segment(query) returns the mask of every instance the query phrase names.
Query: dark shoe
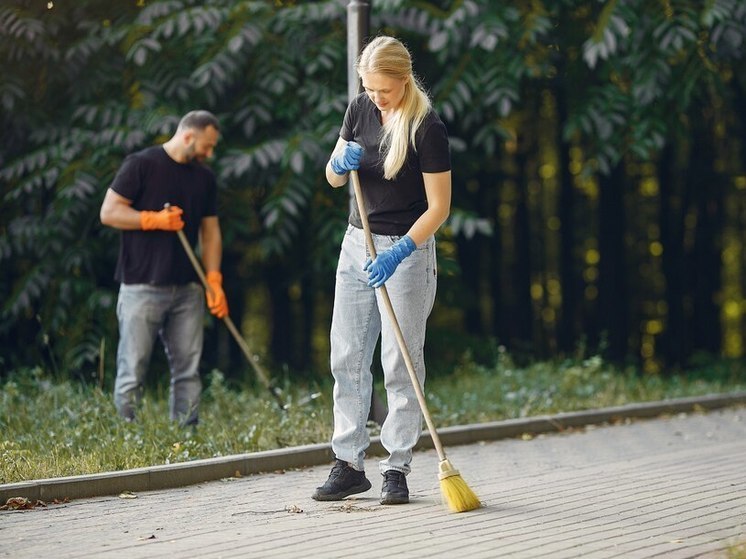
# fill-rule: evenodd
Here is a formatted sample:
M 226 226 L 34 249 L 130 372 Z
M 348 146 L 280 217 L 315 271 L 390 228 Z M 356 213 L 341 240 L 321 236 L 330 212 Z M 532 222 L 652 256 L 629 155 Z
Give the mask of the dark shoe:
M 388 470 L 383 474 L 384 478 L 382 489 L 380 502 L 385 505 L 400 504 L 405 504 L 409 502 L 409 493 L 405 474 L 399 471 L 393 470 Z
M 355 470 L 347 462 L 337 459 L 326 482 L 313 493 L 312 498 L 318 501 L 334 501 L 341 500 L 348 496 L 364 492 L 371 488 L 371 483 L 365 476 L 364 472 Z

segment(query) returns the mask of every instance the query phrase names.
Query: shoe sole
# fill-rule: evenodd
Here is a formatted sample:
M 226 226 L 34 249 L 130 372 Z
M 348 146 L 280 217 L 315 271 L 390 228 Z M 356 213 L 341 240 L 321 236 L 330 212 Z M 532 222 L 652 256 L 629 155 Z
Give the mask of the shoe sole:
M 409 502 L 409 497 L 404 497 L 384 496 L 386 497 L 381 497 L 380 502 L 383 505 L 387 505 L 408 504 Z
M 368 491 L 372 486 L 369 480 L 365 479 L 360 485 L 354 486 L 345 491 L 333 494 L 319 494 L 317 490 L 312 496 L 313 499 L 319 501 L 336 501 L 341 500 L 351 495 L 362 493 Z

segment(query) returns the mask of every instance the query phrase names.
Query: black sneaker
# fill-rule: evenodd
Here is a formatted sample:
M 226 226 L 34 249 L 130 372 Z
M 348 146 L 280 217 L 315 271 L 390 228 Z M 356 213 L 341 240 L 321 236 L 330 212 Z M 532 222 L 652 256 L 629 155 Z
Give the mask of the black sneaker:
M 334 501 L 341 500 L 348 496 L 364 492 L 371 488 L 371 483 L 365 476 L 364 472 L 355 470 L 347 462 L 337 459 L 326 482 L 313 493 L 312 498 L 318 501 Z
M 405 474 L 399 471 L 393 470 L 388 470 L 383 474 L 384 478 L 382 489 L 380 502 L 385 505 L 400 504 L 405 504 L 409 502 L 409 493 Z

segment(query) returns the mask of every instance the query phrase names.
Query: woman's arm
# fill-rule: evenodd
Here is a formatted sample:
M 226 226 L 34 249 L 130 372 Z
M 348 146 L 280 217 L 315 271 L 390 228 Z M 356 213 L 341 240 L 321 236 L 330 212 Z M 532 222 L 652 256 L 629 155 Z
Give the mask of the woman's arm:
M 436 232 L 449 216 L 451 201 L 451 170 L 438 173 L 422 173 L 423 177 L 428 208 L 411 227 L 408 234 L 415 244 L 419 245 Z
M 341 175 L 336 174 L 331 167 L 331 159 L 343 151 L 347 141 L 340 137 L 339 137 L 332 153 L 326 166 L 326 176 L 327 180 L 332 187 L 337 188 L 346 184 L 348 179 L 348 173 Z

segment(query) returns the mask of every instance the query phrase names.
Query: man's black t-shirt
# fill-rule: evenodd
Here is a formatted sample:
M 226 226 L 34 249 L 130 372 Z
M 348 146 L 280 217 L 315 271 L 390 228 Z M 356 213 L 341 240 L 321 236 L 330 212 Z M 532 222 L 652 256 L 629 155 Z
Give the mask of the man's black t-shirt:
M 202 218 L 217 215 L 217 187 L 214 174 L 210 169 L 195 161 L 184 164 L 174 161 L 161 146 L 154 146 L 128 156 L 113 181 L 111 190 L 133 202 L 132 207 L 137 210 L 161 211 L 166 203 L 183 208 L 184 231 L 192 246 L 196 246 Z M 199 281 L 197 276 L 175 232 L 155 230 L 150 231 L 126 230 L 121 232 L 121 245 L 114 279 L 126 284 L 179 285 Z
M 406 234 L 414 223 L 428 208 L 422 173 L 436 173 L 451 170 L 449 144 L 446 128 L 436 113 L 431 109 L 418 129 L 414 149 L 411 145 L 405 162 L 394 180 L 386 180 L 383 176 L 383 158 L 380 153 L 380 143 L 382 128 L 379 110 L 365 92 L 361 93 L 350 104 L 345 115 L 340 135 L 344 140 L 357 142 L 365 149 L 358 172 L 371 231 L 376 234 L 401 236 Z M 357 228 L 362 228 L 357 205 L 353 204 L 348 222 Z

